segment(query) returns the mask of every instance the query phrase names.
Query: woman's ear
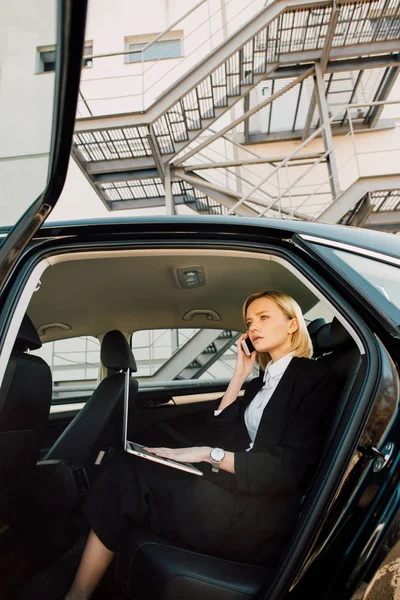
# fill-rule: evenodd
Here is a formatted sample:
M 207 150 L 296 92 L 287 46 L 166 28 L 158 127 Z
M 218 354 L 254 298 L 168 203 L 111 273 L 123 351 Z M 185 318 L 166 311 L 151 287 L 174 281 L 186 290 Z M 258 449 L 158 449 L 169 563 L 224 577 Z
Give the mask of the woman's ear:
M 293 333 L 297 331 L 299 327 L 298 322 L 296 318 L 292 318 L 289 324 L 288 331 L 289 333 Z

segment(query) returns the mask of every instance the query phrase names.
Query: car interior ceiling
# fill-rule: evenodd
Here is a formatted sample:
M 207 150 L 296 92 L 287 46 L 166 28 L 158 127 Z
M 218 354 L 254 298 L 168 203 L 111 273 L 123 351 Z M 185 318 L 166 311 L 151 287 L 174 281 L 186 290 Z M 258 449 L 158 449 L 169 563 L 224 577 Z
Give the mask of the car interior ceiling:
M 39 334 L 41 343 L 80 336 L 92 335 L 102 340 L 101 358 L 107 372 L 82 411 L 70 422 L 45 455 L 38 474 L 33 472 L 30 486 L 31 510 L 20 523 L 19 530 L 27 528 L 36 544 L 39 529 L 52 539 L 52 547 L 60 554 L 82 537 L 83 520 L 78 509 L 91 481 L 101 469 L 93 469 L 100 447 L 113 448 L 121 438 L 124 371 L 128 368 L 135 372 L 134 357 L 127 341 L 128 334 L 140 329 L 195 327 L 219 328 L 243 331 L 241 308 L 246 295 L 260 288 L 281 290 L 294 297 L 306 315 L 310 314 L 309 331 L 314 345 L 314 357 L 340 372 L 346 382 L 338 404 L 327 447 L 332 439 L 344 410 L 360 365 L 360 346 L 335 316 L 328 302 L 321 302 L 312 287 L 281 261 L 272 256 L 252 253 L 181 250 L 173 251 L 130 252 L 70 255 L 52 259 L 52 266 L 41 275 L 41 286 L 32 296 L 27 313 Z M 196 570 L 198 577 L 208 585 L 216 567 L 211 558 L 201 569 L 184 549 L 174 548 L 174 558 L 166 566 L 162 558 L 162 548 L 169 548 L 165 541 L 157 539 L 160 556 L 153 553 L 154 537 L 138 531 L 127 543 L 116 564 L 117 582 L 121 582 L 121 598 L 145 598 L 145 590 L 128 590 L 135 556 L 137 569 L 144 558 L 157 571 L 161 579 L 166 581 L 177 564 L 189 574 Z M 167 413 L 155 407 L 152 418 L 143 417 L 142 441 L 146 443 L 154 424 L 162 426 L 157 429 L 160 442 L 168 440 L 195 443 L 196 421 L 213 402 L 189 408 L 175 406 Z M 260 577 L 259 568 L 246 572 L 246 585 L 237 569 L 225 565 L 221 580 L 237 581 L 238 588 L 255 598 L 260 587 L 269 583 L 273 574 L 266 570 Z M 177 269 L 200 265 L 204 274 L 204 285 L 191 289 L 181 288 Z M 137 410 L 141 392 L 133 375 L 131 379 L 131 400 Z M 42 548 L 43 560 L 37 560 L 33 571 L 41 569 L 50 562 L 49 551 Z M 313 505 L 306 499 L 299 523 L 299 531 Z M 203 309 L 210 309 L 221 318 L 217 322 L 204 319 Z M 310 485 L 308 498 L 314 497 L 320 484 L 317 477 Z M 182 317 L 192 310 L 195 316 L 186 323 Z M 52 489 L 52 499 L 43 489 Z M 38 347 L 36 341 L 25 347 Z M 69 487 L 64 483 L 70 477 Z

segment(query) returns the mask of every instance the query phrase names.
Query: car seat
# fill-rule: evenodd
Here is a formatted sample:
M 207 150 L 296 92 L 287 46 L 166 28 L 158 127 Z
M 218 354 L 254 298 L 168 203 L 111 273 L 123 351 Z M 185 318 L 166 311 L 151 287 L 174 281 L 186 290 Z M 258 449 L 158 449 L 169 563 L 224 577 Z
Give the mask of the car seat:
M 16 510 L 16 504 L 20 499 L 20 493 L 28 477 L 33 471 L 39 457 L 41 433 L 48 419 L 52 393 L 52 376 L 49 366 L 42 358 L 29 354 L 29 351 L 39 349 L 42 345 L 32 321 L 25 314 L 8 363 L 0 390 L 0 519 L 9 519 Z
M 121 331 L 113 330 L 105 335 L 101 345 L 101 362 L 108 370 L 108 374 L 100 383 L 82 409 L 75 417 L 45 456 L 44 460 L 62 459 L 81 465 L 85 468 L 90 481 L 97 475 L 96 462 L 100 464 L 103 453 L 107 456 L 111 452 L 122 447 L 123 402 L 124 398 L 125 376 L 127 368 L 132 372 L 137 372 L 136 363 L 131 348 Z M 138 382 L 131 376 L 129 387 L 129 394 L 130 402 L 134 402 L 138 391 Z

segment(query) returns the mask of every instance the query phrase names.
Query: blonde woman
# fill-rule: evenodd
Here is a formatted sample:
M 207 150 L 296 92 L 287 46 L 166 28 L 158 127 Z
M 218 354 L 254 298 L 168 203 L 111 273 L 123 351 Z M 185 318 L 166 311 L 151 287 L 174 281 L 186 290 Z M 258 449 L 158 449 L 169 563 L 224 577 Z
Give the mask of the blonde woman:
M 218 557 L 255 564 L 276 565 L 290 537 L 298 516 L 300 503 L 320 456 L 328 425 L 340 391 L 340 382 L 336 374 L 328 372 L 320 362 L 311 360 L 312 346 L 300 308 L 294 299 L 280 292 L 262 290 L 250 295 L 244 303 L 243 312 L 247 332 L 239 338 L 236 368 L 232 379 L 218 407 L 210 417 L 211 424 L 210 439 L 219 439 L 219 447 L 205 446 L 175 449 L 163 448 L 148 448 L 156 455 L 184 462 L 198 463 L 205 476 L 199 477 L 124 453 L 115 458 L 93 486 L 85 507 L 85 513 L 92 529 L 76 576 L 66 600 L 89 599 L 118 549 L 121 539 L 133 527 L 144 527 L 183 547 Z M 251 375 L 256 359 L 262 369 L 259 377 L 251 381 L 243 398 L 238 397 L 245 380 Z M 247 357 L 240 344 L 247 336 L 253 344 L 255 350 Z

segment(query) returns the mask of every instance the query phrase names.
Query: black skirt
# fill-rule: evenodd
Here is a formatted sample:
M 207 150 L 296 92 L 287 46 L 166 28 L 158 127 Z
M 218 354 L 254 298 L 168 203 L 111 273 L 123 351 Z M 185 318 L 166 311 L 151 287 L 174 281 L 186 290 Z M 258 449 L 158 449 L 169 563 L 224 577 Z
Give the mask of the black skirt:
M 104 545 L 112 551 L 118 551 L 123 538 L 134 527 L 144 528 L 184 548 L 235 561 L 274 566 L 279 560 L 296 522 L 300 498 L 272 498 L 245 496 L 238 493 L 234 475 L 225 472 L 211 473 L 208 465 L 203 466 L 205 473 L 203 477 L 181 471 L 122 452 L 113 458 L 91 488 L 84 507 L 84 512 L 90 525 Z M 272 517 L 265 521 L 265 505 Z M 278 519 L 283 505 L 285 518 Z

